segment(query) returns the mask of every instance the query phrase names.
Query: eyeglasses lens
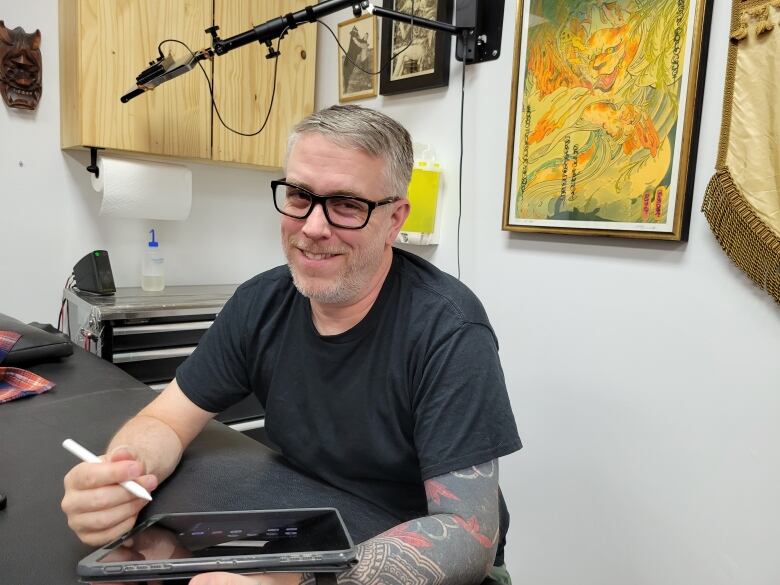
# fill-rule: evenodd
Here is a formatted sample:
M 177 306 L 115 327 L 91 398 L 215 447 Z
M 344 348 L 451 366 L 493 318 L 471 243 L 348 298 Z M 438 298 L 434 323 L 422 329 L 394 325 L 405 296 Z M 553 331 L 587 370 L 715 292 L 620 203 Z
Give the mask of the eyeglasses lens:
M 364 202 L 347 197 L 329 196 L 324 199 L 327 210 L 327 216 L 331 224 L 337 227 L 344 227 L 349 228 L 362 227 L 366 222 L 370 213 L 369 205 Z M 284 214 L 296 218 L 304 218 L 308 214 L 312 204 L 312 198 L 310 194 L 300 189 L 290 185 L 278 184 L 274 192 L 275 203 L 278 210 Z

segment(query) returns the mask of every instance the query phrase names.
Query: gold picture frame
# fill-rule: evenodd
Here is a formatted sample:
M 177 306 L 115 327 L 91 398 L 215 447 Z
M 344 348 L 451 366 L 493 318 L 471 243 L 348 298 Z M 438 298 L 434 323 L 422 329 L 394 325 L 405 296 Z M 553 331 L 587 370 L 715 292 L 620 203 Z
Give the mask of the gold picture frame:
M 639 4 L 631 0 L 518 0 L 502 228 L 509 231 L 607 236 L 686 241 L 688 233 L 703 86 L 712 0 L 664 0 Z
M 373 74 L 377 69 L 377 17 L 368 14 L 344 21 L 338 24 L 338 36 L 339 42 L 343 48 L 338 47 L 338 75 L 339 99 L 340 103 L 373 97 L 377 95 L 377 75 Z

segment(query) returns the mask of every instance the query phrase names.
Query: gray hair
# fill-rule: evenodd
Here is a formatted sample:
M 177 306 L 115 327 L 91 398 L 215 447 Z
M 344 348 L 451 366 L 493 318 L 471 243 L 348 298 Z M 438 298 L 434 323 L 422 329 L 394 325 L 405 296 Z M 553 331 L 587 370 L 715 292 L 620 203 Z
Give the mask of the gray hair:
M 383 158 L 385 162 L 384 172 L 386 184 L 391 191 L 388 195 L 400 197 L 406 196 L 414 162 L 411 138 L 407 130 L 400 124 L 386 115 L 374 110 L 355 105 L 336 105 L 312 114 L 300 121 L 292 130 L 288 138 L 284 164 L 286 168 L 290 153 L 300 136 L 312 133 L 317 133 L 338 145 L 347 148 L 356 148 L 370 155 Z

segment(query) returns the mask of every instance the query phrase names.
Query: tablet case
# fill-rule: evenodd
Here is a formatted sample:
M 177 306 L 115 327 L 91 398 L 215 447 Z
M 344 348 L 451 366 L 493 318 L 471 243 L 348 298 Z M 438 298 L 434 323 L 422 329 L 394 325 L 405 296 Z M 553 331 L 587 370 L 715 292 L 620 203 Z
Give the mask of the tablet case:
M 193 577 L 198 574 L 211 571 L 224 571 L 242 573 L 273 572 L 300 572 L 325 573 L 342 572 L 357 563 L 354 542 L 338 510 L 334 508 L 297 508 L 291 509 L 244 510 L 160 514 L 151 517 L 123 536 L 99 549 L 82 559 L 77 568 L 80 581 L 88 583 L 130 582 L 180 579 Z M 99 559 L 117 547 L 120 542 L 147 523 L 154 524 L 157 520 L 180 516 L 189 517 L 198 516 L 206 520 L 210 516 L 235 515 L 236 519 L 258 513 L 274 516 L 301 513 L 308 515 L 313 512 L 332 512 L 347 548 L 342 550 L 322 551 L 317 550 L 241 556 L 174 558 L 168 560 L 110 561 L 99 563 Z
M 71 355 L 73 351 L 73 345 L 67 336 L 61 333 L 51 333 L 35 326 L 26 324 L 5 314 L 0 313 L 0 331 L 12 331 L 22 335 L 3 361 L 3 366 L 29 366 L 48 361 L 54 360 Z

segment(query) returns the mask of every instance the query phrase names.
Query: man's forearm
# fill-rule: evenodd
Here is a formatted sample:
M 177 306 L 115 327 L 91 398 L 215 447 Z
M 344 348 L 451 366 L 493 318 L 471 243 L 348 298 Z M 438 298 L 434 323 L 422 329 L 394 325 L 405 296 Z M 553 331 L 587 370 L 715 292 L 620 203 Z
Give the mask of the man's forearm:
M 484 464 L 446 474 L 426 481 L 425 485 L 430 515 L 406 522 L 357 546 L 358 565 L 338 575 L 339 585 L 471 585 L 480 584 L 493 565 L 499 540 L 500 524 L 498 506 L 498 461 L 491 461 Z M 311 585 L 314 579 L 304 578 L 304 584 Z
M 107 453 L 120 446 L 125 446 L 132 450 L 145 465 L 146 473 L 154 474 L 160 483 L 164 480 L 173 472 L 181 457 L 183 449 L 181 441 L 173 429 L 165 423 L 151 416 L 140 414 L 127 422 L 116 434 L 107 448 Z
M 359 563 L 351 570 L 338 576 L 339 585 L 401 585 L 423 583 L 427 584 L 470 585 L 481 583 L 493 563 L 498 537 L 497 527 L 493 534 L 483 534 L 476 522 L 463 519 L 459 516 L 439 514 L 408 522 L 357 546 Z

